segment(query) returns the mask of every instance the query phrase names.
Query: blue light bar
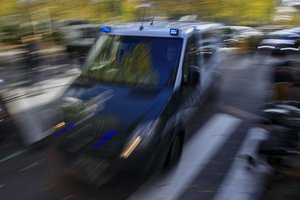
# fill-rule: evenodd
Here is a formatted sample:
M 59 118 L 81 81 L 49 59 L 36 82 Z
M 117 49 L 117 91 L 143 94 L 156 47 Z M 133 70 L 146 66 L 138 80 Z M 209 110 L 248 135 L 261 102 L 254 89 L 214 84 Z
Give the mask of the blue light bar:
M 111 32 L 111 27 L 101 27 L 100 29 L 102 32 L 109 33 Z
M 94 148 L 98 148 L 109 139 L 118 132 L 114 131 L 116 130 L 113 130 L 109 132 L 96 143 L 94 144 Z
M 170 29 L 170 35 L 175 35 L 176 37 L 179 33 L 179 30 L 177 29 Z
M 67 126 L 64 128 L 60 130 L 55 132 L 54 135 L 57 136 L 64 134 L 66 132 L 67 132 L 73 128 L 77 126 L 77 124 L 75 123 L 70 124 L 69 126 Z

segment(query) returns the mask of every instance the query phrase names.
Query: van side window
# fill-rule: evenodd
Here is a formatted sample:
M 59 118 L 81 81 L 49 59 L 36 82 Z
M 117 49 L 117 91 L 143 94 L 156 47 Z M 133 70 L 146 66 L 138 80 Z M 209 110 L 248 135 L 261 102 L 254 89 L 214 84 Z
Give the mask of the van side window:
M 195 34 L 188 39 L 186 49 L 184 58 L 183 71 L 183 83 L 187 83 L 188 82 L 189 74 L 189 67 L 192 66 L 197 66 L 199 67 L 198 63 L 197 46 L 197 37 Z

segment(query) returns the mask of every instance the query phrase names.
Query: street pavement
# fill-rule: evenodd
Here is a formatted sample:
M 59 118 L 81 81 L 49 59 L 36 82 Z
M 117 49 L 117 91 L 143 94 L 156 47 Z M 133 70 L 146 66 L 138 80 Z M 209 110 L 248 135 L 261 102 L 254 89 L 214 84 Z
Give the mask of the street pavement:
M 0 159 L 0 199 L 26 199 L 30 200 L 47 199 L 61 200 L 72 199 L 104 199 L 161 200 L 194 199 L 209 200 L 250 200 L 259 199 L 266 186 L 270 169 L 262 164 L 255 167 L 250 166 L 244 158 L 248 155 L 255 155 L 255 148 L 259 140 L 265 137 L 267 133 L 262 129 L 255 127 L 255 121 L 260 118 L 260 109 L 264 102 L 269 99 L 270 81 L 270 65 L 275 60 L 256 54 L 235 54 L 226 51 L 225 59 L 222 63 L 223 69 L 223 83 L 219 98 L 195 109 L 196 113 L 191 122 L 188 132 L 188 138 L 185 144 L 181 159 L 176 167 L 168 171 L 164 171 L 147 179 L 130 178 L 125 174 L 97 188 L 69 178 L 62 171 L 61 166 L 51 146 L 35 150 L 21 149 Z M 70 76 L 63 75 L 61 79 L 55 76 L 43 83 L 43 87 L 47 85 L 51 86 L 55 84 L 66 85 L 62 82 L 70 82 L 76 75 L 74 69 L 70 69 Z M 45 98 L 51 101 L 57 97 L 50 93 L 55 90 L 49 89 L 43 98 L 37 97 L 25 97 L 43 108 L 49 104 L 42 103 Z M 30 111 L 34 108 L 26 106 L 16 110 Z M 19 101 L 21 99 L 12 100 L 9 104 Z

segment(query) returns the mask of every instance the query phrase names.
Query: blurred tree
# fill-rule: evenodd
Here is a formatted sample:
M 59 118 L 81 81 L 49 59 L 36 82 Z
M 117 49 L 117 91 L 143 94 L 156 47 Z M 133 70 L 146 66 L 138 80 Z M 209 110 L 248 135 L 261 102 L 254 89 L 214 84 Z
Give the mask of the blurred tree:
M 257 0 L 213 0 L 215 1 L 207 0 L 176 0 L 172 1 L 164 0 L 160 0 L 159 3 L 162 10 L 167 13 L 170 18 L 177 18 L 180 16 L 190 14 L 198 15 L 201 19 L 213 21 L 220 21 L 231 24 L 250 24 L 263 23 L 271 21 L 275 4 L 274 0 L 263 0 L 265 1 Z
M 0 16 L 10 15 L 11 14 L 16 13 L 16 12 L 18 9 L 18 5 L 20 2 L 19 3 L 15 0 L 1 0 L 0 9 Z
M 134 8 L 137 6 L 137 2 L 131 1 L 122 1 L 121 4 L 121 11 L 122 19 L 120 20 L 125 21 L 133 21 L 137 20 L 138 12 L 138 10 Z
M 172 19 L 177 19 L 183 15 L 193 14 L 198 15 L 201 19 L 226 22 L 234 24 L 248 24 L 265 23 L 271 21 L 276 1 L 272 0 L 213 0 L 175 0 L 171 1 L 167 0 L 148 0 L 147 2 L 157 4 L 157 12 L 167 14 L 168 17 Z M 12 0 L 1 0 L 0 9 L 0 16 L 19 13 L 24 13 L 24 5 L 28 6 L 33 11 L 37 9 L 47 11 L 47 17 L 58 19 L 67 18 L 75 18 L 88 19 L 101 22 L 113 19 L 118 19 L 122 21 L 126 21 L 135 20 L 139 18 L 137 9 L 134 7 L 141 2 L 137 0 L 36 0 L 32 1 Z
M 17 26 L 26 22 L 63 19 L 86 19 L 96 23 L 117 23 L 131 21 L 141 20 L 141 9 L 137 9 L 136 6 L 142 3 L 148 3 L 155 4 L 155 16 L 166 16 L 170 19 L 178 19 L 184 15 L 198 15 L 199 19 L 222 22 L 226 24 L 253 25 L 258 24 L 264 24 L 272 22 L 274 7 L 279 3 L 275 0 L 200 0 L 113 0 L 1 0 L 0 9 L 0 32 L 4 32 L 11 36 L 15 32 L 21 34 L 23 30 L 18 30 Z M 291 21 L 285 23 L 298 25 L 300 18 L 298 13 L 295 13 Z M 153 8 L 147 8 L 145 18 L 151 17 L 153 12 Z M 34 26 L 32 26 L 32 31 L 36 31 Z

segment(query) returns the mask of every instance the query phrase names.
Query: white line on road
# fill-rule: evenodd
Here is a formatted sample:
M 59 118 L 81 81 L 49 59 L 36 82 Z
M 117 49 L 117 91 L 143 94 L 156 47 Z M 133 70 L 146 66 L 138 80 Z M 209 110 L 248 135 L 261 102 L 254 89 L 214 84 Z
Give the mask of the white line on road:
M 41 163 L 39 162 L 35 162 L 19 170 L 19 172 L 23 172 L 38 165 Z
M 20 150 L 19 150 L 1 159 L 0 160 L 0 164 L 7 161 L 20 155 L 26 152 L 26 150 L 24 149 Z
M 244 155 L 248 155 L 255 156 L 255 151 L 259 141 L 264 139 L 268 136 L 265 130 L 258 128 L 253 128 L 249 130 L 249 131 L 247 136 L 242 144 L 240 149 L 237 154 L 237 156 L 224 180 L 219 189 L 217 194 L 213 200 L 244 200 L 257 199 L 256 195 L 260 193 L 262 189 L 265 176 L 265 172 L 267 172 L 269 168 L 262 168 L 255 170 L 250 170 L 249 165 L 244 158 Z
M 185 146 L 180 162 L 177 167 L 164 176 L 155 177 L 146 183 L 129 198 L 131 200 L 174 200 L 180 197 L 180 196 L 186 189 L 200 171 L 204 169 L 205 166 L 210 160 L 219 150 L 225 142 L 241 122 L 241 120 L 232 116 L 225 114 L 216 114 L 193 136 Z

